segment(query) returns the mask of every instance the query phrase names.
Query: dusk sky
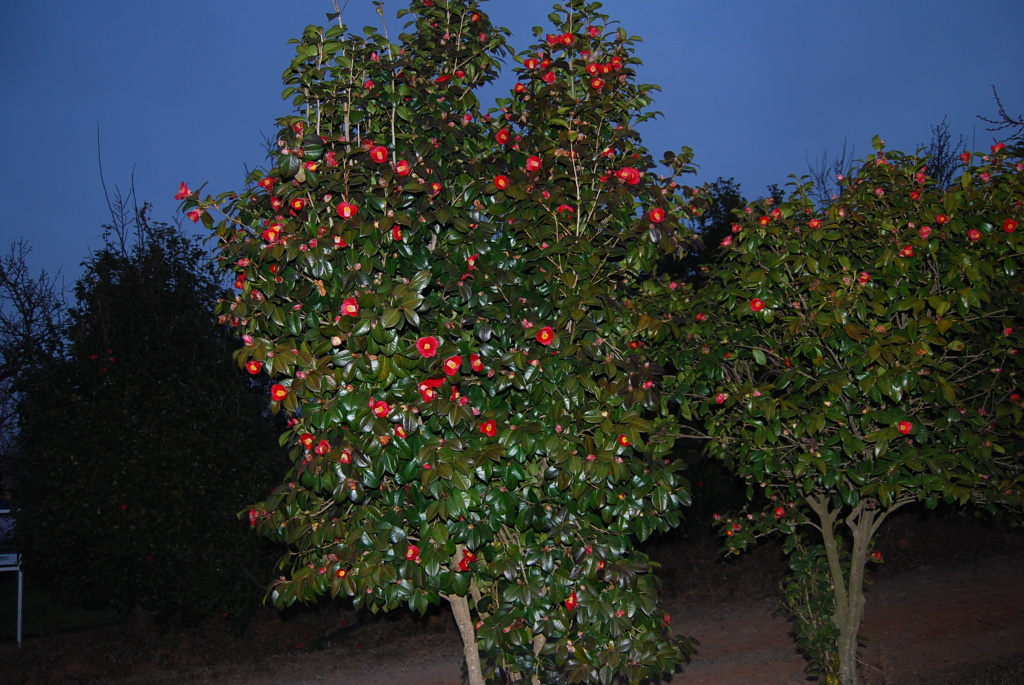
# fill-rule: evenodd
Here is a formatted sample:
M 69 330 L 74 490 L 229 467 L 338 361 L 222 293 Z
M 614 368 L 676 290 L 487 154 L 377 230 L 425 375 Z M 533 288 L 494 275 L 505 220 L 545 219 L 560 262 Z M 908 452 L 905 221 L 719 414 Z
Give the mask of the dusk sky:
M 213 193 L 242 188 L 246 168 L 263 164 L 262 135 L 275 132 L 275 118 L 292 113 L 281 97 L 281 75 L 293 53 L 288 41 L 309 24 L 324 24 L 331 0 L 179 0 L 175 2 L 34 0 L 0 5 L 0 129 L 5 132 L 0 174 L 7 206 L 0 234 L 0 249 L 23 237 L 32 245 L 31 268 L 61 271 L 69 287 L 81 272 L 79 263 L 102 244 L 102 224 L 109 222 L 97 162 L 97 125 L 107 189 L 134 187 L 140 200 L 154 204 L 154 219 L 170 221 L 179 204 L 172 198 L 182 180 Z M 912 150 L 929 140 L 931 126 L 947 118 L 954 136 L 963 134 L 970 149 L 986 149 L 997 138 L 976 115 L 996 116 L 993 84 L 1011 114 L 1024 114 L 1024 43 L 1018 38 L 1024 15 L 1022 0 L 771 0 L 606 0 L 603 11 L 642 39 L 640 81 L 662 86 L 654 107 L 665 116 L 640 128 L 646 145 L 656 157 L 686 145 L 694 149 L 700 172 L 693 183 L 734 176 L 748 196 L 759 196 L 770 183 L 785 184 L 790 174 L 806 174 L 809 159 L 840 152 L 845 140 L 863 158 L 877 133 L 894 149 Z M 492 0 L 483 5 L 495 23 L 511 30 L 516 51 L 532 42 L 531 26 L 546 25 L 551 4 L 545 0 Z M 349 0 L 343 16 L 351 30 L 380 22 L 370 0 Z M 405 22 L 393 17 L 405 0 L 386 0 L 385 13 L 393 40 Z

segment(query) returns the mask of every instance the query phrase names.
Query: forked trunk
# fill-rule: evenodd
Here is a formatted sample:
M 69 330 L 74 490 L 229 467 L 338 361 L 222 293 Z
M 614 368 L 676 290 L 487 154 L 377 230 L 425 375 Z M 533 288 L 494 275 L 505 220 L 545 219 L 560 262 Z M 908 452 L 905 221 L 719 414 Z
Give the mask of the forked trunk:
M 875 508 L 877 504 L 862 500 L 847 517 L 845 522 L 852 535 L 852 545 L 848 578 L 843 569 L 836 527 L 840 509 L 830 509 L 828 501 L 823 498 L 809 498 L 808 502 L 820 519 L 820 526 L 829 565 L 829 574 L 832 582 L 835 605 L 835 612 L 832 619 L 839 630 L 837 649 L 839 660 L 839 681 L 844 685 L 857 685 L 857 653 L 859 629 L 862 621 L 865 602 L 863 589 L 865 568 L 872 539 L 879 526 L 887 515 L 904 503 L 897 503 L 886 509 Z

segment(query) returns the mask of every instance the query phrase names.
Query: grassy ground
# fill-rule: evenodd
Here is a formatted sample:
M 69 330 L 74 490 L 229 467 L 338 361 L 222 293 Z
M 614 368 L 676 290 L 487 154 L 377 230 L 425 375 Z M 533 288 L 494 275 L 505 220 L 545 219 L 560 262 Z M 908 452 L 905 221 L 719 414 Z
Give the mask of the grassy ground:
M 29 577 L 25 577 L 23 592 L 23 639 L 97 626 L 125 619 L 113 610 L 92 611 L 62 606 L 52 601 L 48 592 L 37 584 Z M 0 575 L 0 640 L 14 640 L 16 636 L 17 614 L 17 573 L 7 572 Z
M 1003 661 L 955 669 L 948 672 L 938 679 L 897 684 L 899 685 L 1024 685 L 1024 657 Z
M 62 608 L 50 601 L 42 588 L 25 578 L 25 636 L 30 640 L 22 650 L 10 650 L 14 635 L 16 573 L 0 574 L 0 652 L 0 683 L 89 683 L 113 676 L 156 674 L 183 662 L 198 668 L 224 668 L 277 654 L 335 647 L 340 642 L 362 650 L 372 638 L 387 642 L 387 635 L 447 629 L 447 622 L 435 618 L 417 619 L 399 612 L 382 617 L 358 614 L 338 603 L 280 613 L 268 610 L 260 614 L 243 635 L 218 617 L 193 630 L 173 626 L 160 630 L 142 615 L 126 619 L 111 611 L 92 612 Z M 658 574 L 663 580 L 663 595 L 694 602 L 710 602 L 778 596 L 778 583 L 786 571 L 786 560 L 778 543 L 762 544 L 737 557 L 724 558 L 719 551 L 720 543 L 699 526 L 669 534 L 647 544 L 647 551 L 661 566 Z M 1019 554 L 1024 548 L 1024 534 L 951 513 L 907 512 L 901 512 L 882 530 L 878 541 L 887 563 L 871 567 L 875 574 L 903 573 L 925 566 L 944 566 L 1002 554 Z M 959 668 L 945 673 L 940 680 L 896 682 L 879 675 L 863 685 L 1024 685 L 1024 659 Z M 106 626 L 86 631 L 87 626 Z

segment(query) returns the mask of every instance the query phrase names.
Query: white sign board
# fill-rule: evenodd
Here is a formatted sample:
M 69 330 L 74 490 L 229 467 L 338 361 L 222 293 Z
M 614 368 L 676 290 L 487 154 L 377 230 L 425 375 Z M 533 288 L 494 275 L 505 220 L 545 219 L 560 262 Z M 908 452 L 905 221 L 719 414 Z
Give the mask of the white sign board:
M 17 642 L 20 648 L 22 641 L 23 584 L 23 577 L 19 562 L 19 554 L 12 552 L 0 553 L 0 571 L 12 571 L 17 572 L 17 623 L 16 636 Z M 8 516 L 0 517 L 4 525 L 0 526 L 0 533 L 7 533 L 12 529 L 7 523 L 9 519 L 10 510 L 5 507 L 0 513 Z M 8 537 L 4 534 L 4 538 Z

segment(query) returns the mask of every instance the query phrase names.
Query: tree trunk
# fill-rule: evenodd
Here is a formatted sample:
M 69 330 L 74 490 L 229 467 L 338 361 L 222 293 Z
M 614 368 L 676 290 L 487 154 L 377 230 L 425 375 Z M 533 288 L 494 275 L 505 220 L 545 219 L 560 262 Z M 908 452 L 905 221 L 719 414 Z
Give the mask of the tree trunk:
M 863 590 L 865 568 L 872 539 L 883 519 L 907 502 L 897 502 L 885 509 L 874 508 L 878 505 L 863 499 L 846 518 L 846 524 L 852 535 L 852 545 L 848 578 L 843 572 L 835 526 L 840 510 L 830 510 L 826 498 L 810 497 L 807 501 L 820 519 L 822 535 L 828 559 L 836 609 L 833 619 L 840 632 L 837 647 L 839 662 L 839 681 L 844 685 L 857 685 L 857 659 L 858 637 L 866 601 Z
M 463 642 L 464 654 L 468 675 L 469 685 L 485 685 L 482 672 L 475 634 L 475 628 L 466 596 L 445 595 L 445 599 L 450 603 Z

